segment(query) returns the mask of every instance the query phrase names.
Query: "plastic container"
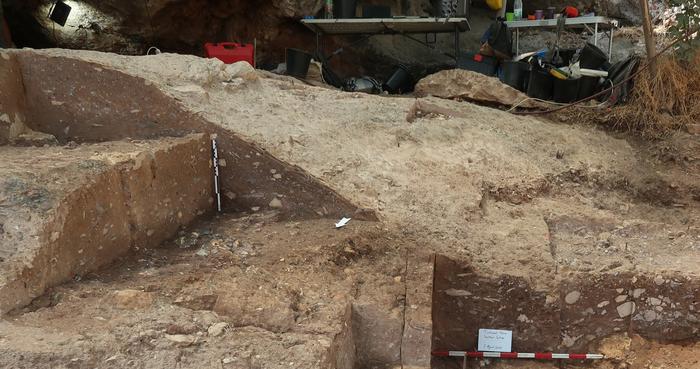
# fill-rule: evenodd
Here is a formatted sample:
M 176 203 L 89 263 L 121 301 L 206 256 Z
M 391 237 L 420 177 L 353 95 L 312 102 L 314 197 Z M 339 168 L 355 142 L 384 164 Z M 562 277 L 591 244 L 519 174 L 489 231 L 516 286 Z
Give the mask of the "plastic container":
M 398 65 L 396 69 L 389 79 L 385 82 L 383 86 L 385 90 L 393 94 L 400 93 L 404 93 L 410 91 L 413 87 L 413 80 L 409 70 L 403 65 Z
M 580 80 L 579 84 L 578 97 L 577 95 L 578 100 L 589 97 L 598 92 L 598 87 L 600 83 L 600 77 L 583 76 Z
M 523 18 L 523 4 L 522 0 L 515 0 L 514 3 L 513 8 L 514 18 L 517 22 L 517 20 L 522 20 Z
M 286 49 L 286 60 L 287 74 L 299 78 L 306 78 L 312 56 L 308 53 L 302 50 L 290 48 Z
M 540 20 L 543 19 L 544 15 L 544 14 L 543 10 L 535 10 L 535 18 L 536 20 Z
M 465 53 L 457 59 L 457 68 L 469 70 L 491 76 L 495 76 L 497 72 L 498 60 L 494 57 L 484 55 L 476 53 Z
M 499 78 L 502 82 L 521 91 L 526 91 L 527 80 L 529 77 L 530 72 L 529 71 L 530 67 L 528 63 L 522 62 L 506 61 L 501 63 L 501 71 Z
M 548 7 L 545 14 L 545 19 L 554 19 L 555 15 L 556 9 L 555 7 Z
M 561 103 L 568 103 L 576 101 L 578 99 L 579 91 L 579 85 L 580 79 L 561 79 L 555 78 L 553 84 L 553 101 Z
M 607 62 L 607 55 L 599 48 L 593 44 L 587 43 L 581 51 L 579 59 L 580 65 L 581 68 L 590 69 L 597 69 Z
M 333 13 L 335 18 L 345 19 L 350 18 L 356 18 L 356 10 L 357 0 L 333 0 Z
M 542 69 L 536 69 L 531 71 L 530 76 L 528 83 L 527 95 L 530 97 L 546 100 L 551 100 L 552 96 L 553 90 L 554 77 L 546 70 Z
M 362 5 L 362 18 L 391 18 L 391 9 L 389 6 L 381 5 Z
M 206 58 L 216 58 L 227 64 L 230 64 L 241 61 L 245 61 L 255 67 L 255 48 L 253 44 L 247 44 L 228 42 L 222 43 L 207 43 L 204 45 Z
M 561 58 L 561 63 L 553 63 L 558 67 L 569 66 L 577 51 L 576 49 L 560 49 L 559 51 L 559 55 Z

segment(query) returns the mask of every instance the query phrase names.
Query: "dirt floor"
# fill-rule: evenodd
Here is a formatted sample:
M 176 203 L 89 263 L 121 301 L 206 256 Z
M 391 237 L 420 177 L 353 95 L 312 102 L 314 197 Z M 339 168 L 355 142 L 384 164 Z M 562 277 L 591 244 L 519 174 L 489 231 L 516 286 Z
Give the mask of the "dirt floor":
M 377 221 L 352 220 L 346 228 L 334 229 L 335 218 L 314 209 L 316 216 L 290 217 L 276 209 L 292 195 L 265 197 L 265 206 L 254 205 L 192 225 L 161 248 L 141 250 L 105 269 L 84 275 L 77 281 L 57 286 L 27 306 L 8 314 L 0 323 L 0 367 L 19 368 L 174 368 L 272 368 L 282 367 L 319 368 L 460 367 L 461 362 L 430 360 L 430 349 L 470 349 L 476 327 L 515 329 L 515 350 L 604 352 L 609 358 L 599 363 L 528 363 L 500 361 L 469 362 L 469 367 L 580 367 L 652 369 L 700 367 L 700 145 L 697 137 L 682 133 L 661 141 L 649 142 L 570 122 L 515 116 L 496 109 L 436 98 L 388 97 L 339 92 L 272 75 L 189 56 L 124 57 L 108 54 L 51 50 L 40 55 L 85 63 L 85 84 L 112 69 L 156 87 L 190 113 L 252 144 L 288 166 L 303 169 L 313 186 L 325 186 L 345 200 L 376 215 Z M 261 187 L 239 188 L 231 199 L 256 197 Z M 268 170 L 268 181 L 276 181 L 280 172 Z M 46 104 L 60 113 L 66 104 Z

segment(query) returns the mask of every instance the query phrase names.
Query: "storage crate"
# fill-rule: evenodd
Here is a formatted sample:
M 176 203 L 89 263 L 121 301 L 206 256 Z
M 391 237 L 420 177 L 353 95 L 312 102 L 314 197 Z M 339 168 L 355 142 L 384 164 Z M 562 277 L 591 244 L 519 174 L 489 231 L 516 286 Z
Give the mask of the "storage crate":
M 253 44 L 248 44 L 229 42 L 222 43 L 205 43 L 205 55 L 209 58 L 216 58 L 227 64 L 230 64 L 241 61 L 245 61 L 255 67 L 255 48 Z

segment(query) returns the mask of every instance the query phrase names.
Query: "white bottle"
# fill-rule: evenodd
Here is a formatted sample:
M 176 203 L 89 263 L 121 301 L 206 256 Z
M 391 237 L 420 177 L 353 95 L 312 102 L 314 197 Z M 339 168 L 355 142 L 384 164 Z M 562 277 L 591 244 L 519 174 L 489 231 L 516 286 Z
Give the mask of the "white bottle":
M 514 0 L 514 20 L 522 20 L 523 8 L 523 4 L 522 0 Z

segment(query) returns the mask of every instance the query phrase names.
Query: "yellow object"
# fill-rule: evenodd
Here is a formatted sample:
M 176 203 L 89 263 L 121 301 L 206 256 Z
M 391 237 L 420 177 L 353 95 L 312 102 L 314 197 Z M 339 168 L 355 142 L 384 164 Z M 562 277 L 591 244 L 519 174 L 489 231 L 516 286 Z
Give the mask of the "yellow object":
M 500 10 L 503 6 L 503 0 L 486 0 L 487 5 L 493 10 Z
M 564 80 L 568 79 L 568 76 L 562 71 L 558 69 L 554 68 L 553 67 L 550 71 L 550 74 L 556 78 Z

